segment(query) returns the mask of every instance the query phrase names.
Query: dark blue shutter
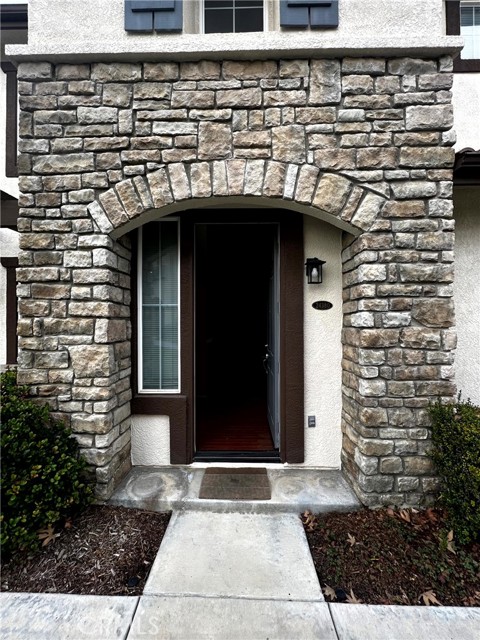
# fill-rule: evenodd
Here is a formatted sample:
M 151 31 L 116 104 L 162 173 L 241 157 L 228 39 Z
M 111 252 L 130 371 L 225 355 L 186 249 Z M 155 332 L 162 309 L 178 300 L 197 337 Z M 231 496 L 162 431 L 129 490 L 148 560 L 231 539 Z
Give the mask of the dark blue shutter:
M 132 31 L 150 32 L 154 30 L 161 32 L 182 31 L 183 21 L 183 13 L 182 15 L 183 4 L 182 0 L 125 0 L 125 30 Z
M 283 27 L 305 28 L 309 26 L 312 28 L 329 27 L 334 27 L 338 26 L 338 0 L 280 0 L 280 25 Z
M 288 0 L 280 0 L 280 26 L 285 27 L 294 27 L 298 28 L 302 27 L 305 28 L 309 26 L 309 9 L 307 5 L 302 6 L 298 6 L 290 1 Z
M 130 31 L 145 32 L 149 32 L 153 31 L 153 14 L 152 10 L 139 9 L 139 5 L 144 5 L 145 3 L 138 0 L 125 0 L 125 30 Z
M 154 29 L 159 32 L 163 32 L 182 31 L 183 25 L 183 0 L 160 0 L 158 4 L 161 5 L 154 13 Z
M 338 0 L 333 0 L 328 3 L 324 3 L 324 7 L 320 5 L 316 6 L 311 6 L 310 11 L 310 28 L 333 28 L 338 26 L 339 19 L 338 18 Z

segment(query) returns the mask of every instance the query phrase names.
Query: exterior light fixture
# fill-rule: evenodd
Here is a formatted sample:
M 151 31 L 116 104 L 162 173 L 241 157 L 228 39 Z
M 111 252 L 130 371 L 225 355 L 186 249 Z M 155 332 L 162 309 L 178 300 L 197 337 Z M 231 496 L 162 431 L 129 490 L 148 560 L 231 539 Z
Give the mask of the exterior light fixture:
M 305 263 L 307 280 L 308 280 L 308 284 L 318 284 L 322 283 L 322 268 L 325 262 L 316 258 L 308 258 Z

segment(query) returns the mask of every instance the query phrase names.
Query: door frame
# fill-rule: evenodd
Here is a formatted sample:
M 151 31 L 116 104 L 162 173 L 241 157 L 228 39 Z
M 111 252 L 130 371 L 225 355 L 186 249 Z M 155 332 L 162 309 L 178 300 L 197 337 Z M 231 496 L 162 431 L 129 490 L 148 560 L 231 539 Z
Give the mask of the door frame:
M 295 464 L 304 462 L 304 303 L 303 296 L 304 278 L 303 217 L 301 213 L 280 209 L 229 208 L 225 206 L 220 209 L 201 209 L 189 210 L 176 215 L 180 220 L 180 334 L 181 392 L 177 394 L 148 395 L 135 392 L 132 402 L 133 413 L 152 415 L 168 415 L 170 419 L 170 464 L 191 464 L 194 460 L 194 395 L 195 391 L 194 376 L 194 326 L 195 299 L 194 294 L 194 223 L 250 223 L 267 222 L 279 224 L 280 274 L 280 361 L 285 364 L 280 368 L 280 461 Z M 135 322 L 134 304 L 131 313 Z M 135 380 L 134 387 L 139 389 Z

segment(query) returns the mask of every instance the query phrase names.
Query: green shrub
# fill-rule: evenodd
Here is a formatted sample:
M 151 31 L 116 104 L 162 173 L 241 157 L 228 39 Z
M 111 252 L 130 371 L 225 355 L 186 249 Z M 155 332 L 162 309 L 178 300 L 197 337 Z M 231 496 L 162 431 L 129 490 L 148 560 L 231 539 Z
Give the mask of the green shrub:
M 48 406 L 41 406 L 27 398 L 28 388 L 16 386 L 16 372 L 8 371 L 0 376 L 1 392 L 1 458 L 2 466 L 1 489 L 1 534 L 2 554 L 7 555 L 18 549 L 35 549 L 39 543 L 37 530 L 59 523 L 82 509 L 91 501 L 93 493 L 86 480 L 86 463 L 79 456 L 77 443 L 63 424 L 53 419 Z
M 467 543 L 478 539 L 480 534 L 480 408 L 473 405 L 470 401 L 463 402 L 459 399 L 457 403 L 443 404 L 437 403 L 429 408 L 432 421 L 432 458 L 442 481 L 441 500 L 446 509 L 449 525 L 454 531 L 455 539 L 461 543 Z

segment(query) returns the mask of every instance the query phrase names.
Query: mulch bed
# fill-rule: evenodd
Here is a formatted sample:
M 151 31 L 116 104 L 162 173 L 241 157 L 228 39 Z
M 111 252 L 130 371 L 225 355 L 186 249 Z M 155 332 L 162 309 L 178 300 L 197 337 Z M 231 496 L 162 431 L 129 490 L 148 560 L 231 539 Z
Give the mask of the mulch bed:
M 2 566 L 1 591 L 16 592 L 61 593 L 107 595 L 137 595 L 142 594 L 146 579 L 159 547 L 170 518 L 170 514 L 149 512 L 121 507 L 91 506 L 80 516 L 59 532 L 61 534 L 35 553 L 18 553 Z
M 431 509 L 424 511 L 383 509 L 374 511 L 365 509 L 357 512 L 335 513 L 313 516 L 307 512 L 302 518 L 317 573 L 327 601 L 375 604 L 480 606 L 480 544 L 465 546 L 456 545 L 446 526 L 443 511 Z

